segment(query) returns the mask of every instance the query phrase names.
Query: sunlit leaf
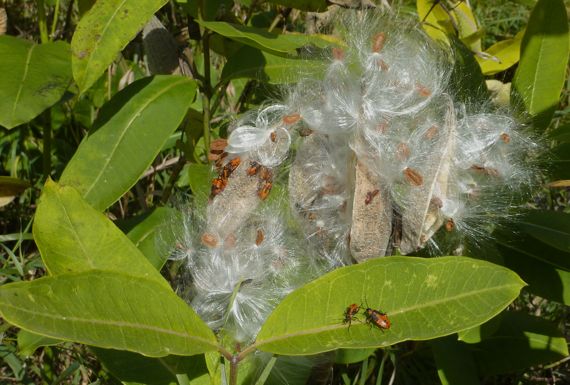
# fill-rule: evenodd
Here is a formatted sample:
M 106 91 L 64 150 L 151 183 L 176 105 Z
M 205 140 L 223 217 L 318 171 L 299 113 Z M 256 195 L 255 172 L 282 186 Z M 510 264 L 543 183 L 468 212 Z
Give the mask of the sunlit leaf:
M 217 349 L 215 336 L 193 310 L 169 288 L 150 280 L 120 273 L 96 270 L 86 272 L 66 274 L 55 277 L 45 277 L 29 282 L 19 282 L 0 286 L 0 314 L 9 322 L 21 328 L 46 336 L 106 348 L 133 351 L 147 356 L 156 357 L 171 355 L 193 355 Z
M 340 348 L 360 348 L 386 346 L 407 340 L 419 340 L 430 339 L 446 335 L 481 324 L 496 315 L 515 298 L 524 284 L 516 274 L 505 268 L 486 262 L 465 257 L 446 257 L 427 259 L 408 257 L 385 257 L 338 269 L 306 285 L 287 296 L 268 318 L 257 337 L 256 346 L 261 350 L 279 354 L 312 354 Z M 352 303 L 363 304 L 386 313 L 392 323 L 390 330 L 380 330 L 363 322 L 353 321 L 349 332 L 348 325 L 343 323 L 344 311 Z M 359 313 L 359 318 L 363 319 L 364 315 Z
M 45 110 L 59 101 L 71 82 L 71 61 L 69 44 L 61 41 L 43 44 L 37 44 L 23 39 L 5 35 L 0 37 L 0 91 L 0 125 L 9 129 L 31 120 Z

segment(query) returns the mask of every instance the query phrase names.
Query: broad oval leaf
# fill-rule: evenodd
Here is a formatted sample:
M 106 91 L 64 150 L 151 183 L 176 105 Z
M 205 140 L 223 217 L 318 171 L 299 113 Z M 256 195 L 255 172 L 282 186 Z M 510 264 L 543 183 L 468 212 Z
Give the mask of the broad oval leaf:
M 77 188 L 87 202 L 97 209 L 102 210 L 109 206 L 132 187 L 152 162 L 170 136 L 180 124 L 195 96 L 196 86 L 194 81 L 182 77 L 166 75 L 161 75 L 153 77 L 141 79 L 133 83 L 113 97 L 103 108 L 94 124 L 94 128 L 83 141 L 63 172 L 59 183 Z
M 568 20 L 565 6 L 562 0 L 539 0 L 532 11 L 527 28 L 522 41 L 520 62 L 516 72 L 513 84 L 516 95 L 521 97 L 526 109 L 534 118 L 534 123 L 541 128 L 547 127 L 559 102 L 560 95 L 566 76 L 566 67 L 568 62 L 569 50 Z
M 59 101 L 71 82 L 71 61 L 69 44 L 61 41 L 43 44 L 35 44 L 26 40 L 9 36 L 0 36 L 0 85 L 0 125 L 9 129 L 31 120 L 45 110 Z
M 238 24 L 224 22 L 206 21 L 199 21 L 200 24 L 206 28 L 226 37 L 269 53 L 282 56 L 296 55 L 296 50 L 311 43 L 311 39 L 308 35 L 296 34 L 278 34 L 269 32 L 265 29 L 250 27 Z
M 298 81 L 300 73 L 312 77 L 321 75 L 325 64 L 319 60 L 306 60 L 294 58 L 288 58 L 267 53 L 249 46 L 244 46 L 231 56 L 230 56 L 222 71 L 222 80 L 228 80 L 242 78 L 247 78 L 256 79 L 267 82 L 281 84 L 294 82 Z
M 474 358 L 466 344 L 458 341 L 456 335 L 452 335 L 432 341 L 430 343 L 436 364 L 438 375 L 442 385 L 452 385 L 456 384 L 467 385 L 480 385 L 481 383 L 477 371 L 477 367 Z
M 61 186 L 48 179 L 43 190 L 38 206 L 33 227 L 33 235 L 45 265 L 51 275 L 59 275 L 64 273 L 85 271 L 95 269 L 116 271 L 131 275 L 150 279 L 164 286 L 169 287 L 167 282 L 163 278 L 131 241 L 104 215 L 87 204 L 76 190 L 67 186 Z
M 463 257 L 445 257 L 428 259 L 409 257 L 386 257 L 338 269 L 298 289 L 285 298 L 269 317 L 259 333 L 255 346 L 260 350 L 280 354 L 312 354 L 340 348 L 360 348 L 386 346 L 407 340 L 424 340 L 443 336 L 481 324 L 497 314 L 516 298 L 524 283 L 515 273 L 505 268 L 484 261 Z M 361 304 L 385 312 L 392 323 L 391 329 L 383 331 L 362 322 L 364 316 L 361 311 L 358 317 L 360 321 L 353 321 L 349 330 L 343 319 L 344 310 L 352 303 Z
M 507 311 L 502 315 L 500 327 L 491 335 L 485 337 L 479 344 L 465 345 L 471 349 L 479 368 L 480 374 L 491 375 L 512 372 L 525 369 L 532 366 L 554 362 L 562 359 L 568 356 L 567 343 L 562 332 L 558 330 L 557 326 L 550 321 L 523 313 Z
M 531 211 L 524 216 L 521 220 L 517 221 L 517 225 L 528 234 L 537 239 L 553 247 L 566 253 L 570 253 L 570 214 L 553 211 Z M 570 259 L 566 265 L 570 271 Z
M 143 356 L 139 354 L 131 352 L 110 349 L 91 348 L 107 370 L 124 383 L 152 385 L 178 385 L 177 376 L 186 377 L 190 380 L 192 385 L 210 385 L 210 380 L 205 361 L 203 356 L 183 357 L 185 356 L 169 356 L 157 358 Z
M 475 56 L 478 62 L 484 75 L 492 75 L 506 70 L 518 62 L 520 58 L 520 50 L 522 38 L 524 34 L 524 30 L 515 35 L 513 39 L 507 39 L 497 42 L 486 50 L 485 53 L 487 57 Z
M 54 277 L 45 277 L 29 282 L 21 282 L 0 286 L 0 312 L 5 319 L 18 327 L 46 336 L 106 348 L 133 351 L 147 356 L 158 357 L 169 355 L 193 355 L 217 349 L 216 339 L 213 333 L 191 308 L 170 289 L 151 280 L 114 272 L 93 270 L 86 272 L 67 274 Z
M 129 43 L 157 10 L 158 11 L 168 0 L 98 0 L 79 22 L 71 42 L 73 76 L 78 85 L 81 93 L 90 88 L 112 62 L 120 51 Z

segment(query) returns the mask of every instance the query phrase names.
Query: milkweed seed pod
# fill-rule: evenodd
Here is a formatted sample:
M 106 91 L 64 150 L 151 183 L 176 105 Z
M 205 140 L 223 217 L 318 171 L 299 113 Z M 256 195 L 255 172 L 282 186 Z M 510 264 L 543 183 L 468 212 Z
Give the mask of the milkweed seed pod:
M 308 207 L 315 206 L 319 199 L 318 189 L 327 174 L 322 169 L 314 170 L 315 158 L 332 165 L 340 153 L 346 174 L 336 177 L 343 185 L 343 199 L 348 202 L 343 213 L 329 211 L 328 226 L 319 226 L 318 233 L 331 235 L 331 229 L 341 222 L 350 227 L 346 250 L 358 261 L 385 255 L 396 246 L 403 255 L 413 253 L 433 242 L 433 235 L 442 228 L 448 233 L 465 230 L 466 235 L 477 234 L 477 224 L 499 200 L 508 206 L 506 200 L 522 186 L 531 182 L 534 169 L 519 155 L 536 147 L 535 143 L 519 130 L 514 120 L 504 113 L 484 112 L 467 114 L 465 106 L 453 100 L 454 86 L 448 82 L 452 64 L 451 55 L 435 44 L 415 25 L 374 13 L 357 13 L 342 21 L 337 29 L 345 45 L 331 49 L 327 67 L 320 78 L 302 79 L 297 82 L 288 101 L 289 109 L 300 113 L 301 121 L 313 135 L 303 138 L 292 166 L 289 182 L 291 204 L 307 234 L 314 234 L 309 222 L 317 215 L 306 216 Z M 323 250 L 322 242 L 315 241 L 316 248 Z

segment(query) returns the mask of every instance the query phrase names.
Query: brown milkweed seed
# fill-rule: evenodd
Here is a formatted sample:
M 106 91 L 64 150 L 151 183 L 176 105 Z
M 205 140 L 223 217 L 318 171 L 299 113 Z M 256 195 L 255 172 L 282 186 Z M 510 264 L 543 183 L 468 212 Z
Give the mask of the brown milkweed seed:
M 441 199 L 438 197 L 433 197 L 430 201 L 430 205 L 439 209 L 440 209 L 443 207 L 443 203 Z
M 445 226 L 446 231 L 451 232 L 455 227 L 454 219 L 450 218 L 446 221 Z
M 301 115 L 297 113 L 293 114 L 292 114 L 284 116 L 282 120 L 284 124 L 289 125 L 293 124 L 297 122 L 301 119 Z
M 204 233 L 201 238 L 201 240 L 202 244 L 206 246 L 211 248 L 215 248 L 217 246 L 218 242 L 216 236 L 210 233 Z
M 344 52 L 342 49 L 334 47 L 333 49 L 332 47 L 332 54 L 334 59 L 342 61 L 344 58 Z
M 481 166 L 477 165 L 473 165 L 472 164 L 471 169 L 479 173 L 485 174 L 485 175 L 497 177 L 500 175 L 498 170 L 494 168 L 488 168 Z
M 373 39 L 373 49 L 372 47 L 373 52 L 377 53 L 381 51 L 385 43 L 386 37 L 384 32 L 379 32 L 381 33 L 376 34 Z
M 437 134 L 438 132 L 438 128 L 436 125 L 432 125 L 426 132 L 425 135 L 426 139 L 430 140 L 434 138 Z
M 502 133 L 500 136 L 501 140 L 506 144 L 510 143 L 510 136 L 506 133 Z
M 277 140 L 277 133 L 274 131 L 273 130 L 270 134 L 270 140 L 275 143 Z
M 424 97 L 428 97 L 431 96 L 432 92 L 428 88 L 423 85 L 419 83 L 416 84 L 416 89 L 420 96 Z
M 415 186 L 419 186 L 423 185 L 423 178 L 420 173 L 415 170 L 408 167 L 406 167 L 403 172 L 404 176 L 409 183 Z
M 262 230 L 260 229 L 258 229 L 256 235 L 255 245 L 256 244 L 258 246 L 263 242 L 264 238 L 264 234 Z

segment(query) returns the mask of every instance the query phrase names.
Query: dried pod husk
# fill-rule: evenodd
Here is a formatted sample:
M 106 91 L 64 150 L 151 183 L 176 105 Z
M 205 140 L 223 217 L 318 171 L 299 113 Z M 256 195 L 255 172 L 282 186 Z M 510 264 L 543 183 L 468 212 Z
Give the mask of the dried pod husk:
M 436 101 L 446 109 L 440 112 L 444 114 L 443 125 L 436 135 L 432 136 L 432 127 L 428 128 L 430 140 L 426 138 L 426 145 L 430 146 L 430 152 L 425 154 L 423 173 L 423 184 L 412 188 L 408 191 L 401 208 L 402 216 L 402 237 L 400 245 L 400 253 L 405 254 L 412 253 L 423 247 L 426 243 L 443 224 L 445 219 L 440 211 L 442 202 L 447 198 L 450 170 L 455 144 L 455 131 L 456 123 L 454 107 L 452 101 L 446 94 Z
M 226 239 L 230 234 L 234 233 L 257 207 L 260 201 L 258 196 L 259 180 L 257 175 L 248 175 L 247 171 L 250 166 L 248 159 L 241 159 L 240 163 L 227 179 L 227 184 L 221 192 L 212 198 L 207 210 L 207 232 L 217 234 L 220 239 Z
M 341 135 L 337 136 L 330 136 L 314 133 L 304 139 L 298 150 L 289 174 L 289 191 L 290 205 L 294 212 L 304 235 L 319 258 L 326 263 L 333 266 L 344 264 L 349 260 L 348 248 L 349 218 L 347 178 L 347 172 L 350 150 L 346 144 L 348 139 Z
M 392 230 L 392 207 L 391 200 L 387 191 L 379 176 L 369 171 L 365 163 L 359 161 L 356 165 L 354 194 L 352 208 L 352 224 L 350 234 L 350 248 L 352 255 L 358 262 L 362 262 L 370 258 L 381 257 L 385 255 L 389 243 Z
M 179 50 L 178 45 L 175 39 L 170 33 L 162 24 L 156 16 L 153 16 L 149 22 L 144 27 L 142 33 L 143 43 L 147 56 L 149 70 L 151 74 L 173 74 L 191 76 L 190 66 L 179 57 Z

